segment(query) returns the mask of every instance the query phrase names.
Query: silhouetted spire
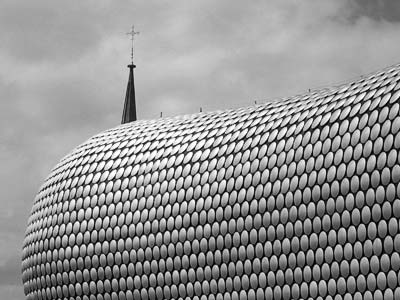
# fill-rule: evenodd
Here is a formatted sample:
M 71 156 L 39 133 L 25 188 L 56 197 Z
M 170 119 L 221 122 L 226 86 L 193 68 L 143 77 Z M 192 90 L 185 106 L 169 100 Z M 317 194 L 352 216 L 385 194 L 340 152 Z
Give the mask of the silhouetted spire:
M 127 86 L 125 101 L 121 124 L 132 122 L 137 120 L 136 108 L 135 97 L 134 74 L 134 68 L 137 67 L 133 64 L 129 64 L 131 65 L 128 65 L 129 71 L 129 78 Z
M 129 77 L 126 94 L 123 113 L 122 118 L 121 124 L 132 122 L 137 120 L 136 108 L 135 97 L 134 74 L 134 68 L 136 67 L 133 62 L 134 54 L 134 36 L 140 33 L 135 31 L 132 25 L 131 31 L 127 33 L 130 37 L 131 41 L 131 63 L 128 67 L 130 71 L 129 72 Z

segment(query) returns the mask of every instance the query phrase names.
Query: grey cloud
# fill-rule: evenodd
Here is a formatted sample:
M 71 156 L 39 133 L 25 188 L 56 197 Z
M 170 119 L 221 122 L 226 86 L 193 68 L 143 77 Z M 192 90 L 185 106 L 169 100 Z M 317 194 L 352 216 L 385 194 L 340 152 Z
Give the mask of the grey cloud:
M 20 256 L 14 255 L 5 262 L 4 264 L 0 265 L 0 284 L 1 286 L 8 285 L 15 285 L 21 281 L 20 268 L 18 270 L 15 266 L 19 264 L 20 260 Z
M 14 300 L 24 299 L 23 289 L 22 285 L 20 261 L 20 256 L 16 255 L 15 254 L 4 263 L 0 265 L 0 295 L 1 299 Z
M 100 42 L 104 32 L 108 28 L 102 26 L 98 19 L 103 17 L 96 8 L 97 6 L 91 5 L 90 1 L 72 4 L 67 2 L 60 2 L 55 5 L 53 1 L 2 1 L 0 5 L 0 30 L 2 37 L 2 45 L 0 49 L 12 57 L 26 63 L 36 63 L 50 60 L 59 62 L 74 61 L 84 53 L 92 49 L 96 49 Z
M 375 20 L 384 20 L 390 22 L 400 22 L 400 1 L 396 0 L 351 0 L 352 8 L 352 17 L 357 18 L 363 16 L 371 18 Z

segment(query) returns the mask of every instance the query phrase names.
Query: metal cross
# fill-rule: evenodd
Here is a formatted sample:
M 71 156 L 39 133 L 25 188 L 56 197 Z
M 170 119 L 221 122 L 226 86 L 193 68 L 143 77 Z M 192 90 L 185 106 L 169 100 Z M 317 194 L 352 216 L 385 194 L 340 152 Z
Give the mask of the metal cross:
M 131 43 L 131 63 L 133 64 L 134 47 L 134 36 L 140 33 L 141 32 L 137 32 L 134 30 L 134 26 L 132 25 L 131 31 L 126 33 L 128 35 L 130 35 Z

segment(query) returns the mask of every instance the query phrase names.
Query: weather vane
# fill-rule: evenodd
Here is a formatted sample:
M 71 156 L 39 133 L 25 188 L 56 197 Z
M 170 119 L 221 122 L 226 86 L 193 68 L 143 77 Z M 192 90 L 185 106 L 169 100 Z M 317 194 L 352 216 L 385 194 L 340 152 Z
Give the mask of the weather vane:
M 134 36 L 140 33 L 141 32 L 136 32 L 134 29 L 134 25 L 132 25 L 131 31 L 126 33 L 128 35 L 130 35 L 131 43 L 131 62 L 133 66 L 134 47 Z

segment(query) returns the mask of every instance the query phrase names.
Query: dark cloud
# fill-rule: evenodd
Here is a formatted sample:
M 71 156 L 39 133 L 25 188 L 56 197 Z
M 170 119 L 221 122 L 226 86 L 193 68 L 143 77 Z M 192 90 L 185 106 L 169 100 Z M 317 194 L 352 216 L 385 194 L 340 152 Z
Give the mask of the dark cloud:
M 254 101 L 289 96 L 306 90 L 346 80 L 397 62 L 400 44 L 397 1 L 332 0 L 310 1 L 255 1 L 250 5 L 237 1 L 197 1 L 189 0 L 172 2 L 162 1 L 103 1 L 68 2 L 38 1 L 30 2 L 9 0 L 0 2 L 0 65 L 0 148 L 2 195 L 0 199 L 0 283 L 0 294 L 12 299 L 21 299 L 22 288 L 19 284 L 20 261 L 18 257 L 10 257 L 10 253 L 19 253 L 27 220 L 35 193 L 49 171 L 62 156 L 95 133 L 119 124 L 128 74 L 129 42 L 125 34 L 133 22 L 141 33 L 137 39 L 136 52 L 137 56 L 136 83 L 139 118 L 158 118 L 161 111 L 167 116 L 199 112 L 199 106 L 205 111 L 251 105 Z
M 390 22 L 400 22 L 400 1 L 396 0 L 351 0 L 352 8 L 352 17 L 357 18 L 363 16 L 371 18 L 379 21 L 384 20 Z

